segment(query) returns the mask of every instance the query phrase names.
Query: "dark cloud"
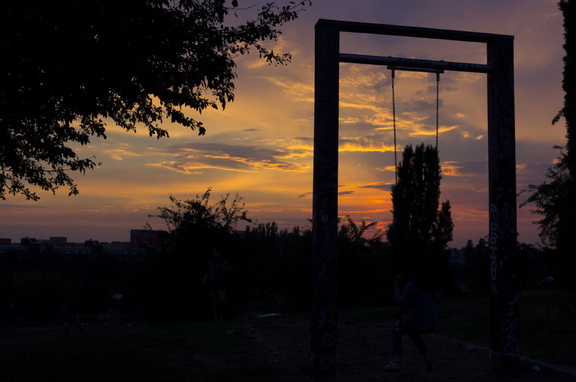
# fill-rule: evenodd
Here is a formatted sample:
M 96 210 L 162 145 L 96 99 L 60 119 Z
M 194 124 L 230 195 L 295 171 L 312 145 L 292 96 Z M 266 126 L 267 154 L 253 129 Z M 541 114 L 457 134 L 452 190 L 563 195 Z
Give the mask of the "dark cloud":
M 435 118 L 435 110 L 436 106 L 435 99 L 431 99 L 429 96 L 430 99 L 426 99 L 422 98 L 418 99 L 402 100 L 399 102 L 397 102 L 397 111 L 403 114 L 408 113 L 414 113 L 418 115 L 429 116 L 429 118 Z
M 2 210 L 6 212 L 17 212 L 22 210 L 22 211 L 27 209 L 27 206 L 19 204 L 9 204 L 11 203 L 4 204 L 3 202 L 2 206 Z M 39 204 L 32 204 L 34 205 L 34 209 L 47 210 L 49 207 Z
M 272 169 L 284 171 L 301 171 L 302 165 L 282 159 L 289 156 L 291 152 L 287 150 L 266 148 L 257 146 L 232 145 L 219 143 L 187 143 L 168 146 L 163 153 L 173 155 L 173 160 L 161 163 L 160 166 L 183 172 L 193 172 L 197 170 L 212 168 L 231 171 L 252 172 L 261 169 Z
M 485 161 L 461 161 L 463 162 L 450 163 L 446 163 L 442 164 L 442 171 L 445 176 L 470 177 L 488 176 L 488 163 Z
M 300 199 L 305 198 L 313 194 L 312 192 L 307 192 L 303 193 L 297 196 L 297 199 Z
M 361 188 L 376 189 L 384 191 L 390 191 L 392 184 L 388 183 L 380 182 L 376 183 L 373 183 L 361 186 L 359 187 Z
M 279 150 L 264 148 L 256 146 L 249 146 L 233 145 L 218 143 L 188 143 L 184 144 L 172 145 L 166 148 L 166 151 L 180 155 L 185 155 L 189 153 L 199 153 L 207 155 L 224 155 L 232 157 L 240 157 L 249 158 L 253 160 L 266 160 L 275 157 L 285 155 L 285 153 Z
M 310 137 L 304 137 L 300 136 L 302 137 L 296 137 L 292 138 L 292 141 L 298 141 L 304 143 L 308 143 L 312 144 L 314 140 L 314 138 Z

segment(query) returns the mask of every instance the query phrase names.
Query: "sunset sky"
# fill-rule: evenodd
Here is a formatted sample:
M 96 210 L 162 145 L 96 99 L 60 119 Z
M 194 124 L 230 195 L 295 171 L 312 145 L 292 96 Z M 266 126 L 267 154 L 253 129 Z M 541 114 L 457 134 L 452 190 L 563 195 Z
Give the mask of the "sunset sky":
M 495 0 L 473 1 L 451 0 L 313 0 L 313 4 L 295 21 L 284 26 L 282 38 L 273 49 L 292 52 L 292 63 L 287 66 L 268 66 L 254 54 L 239 58 L 235 101 L 223 111 L 208 111 L 198 116 L 208 129 L 205 137 L 179 126 L 169 126 L 170 139 L 150 138 L 144 128 L 134 134 L 109 125 L 107 140 L 93 139 L 91 145 L 77 149 L 81 156 L 95 156 L 102 166 L 84 176 L 74 173 L 81 195 L 68 197 L 65 188 L 56 195 L 41 193 L 39 202 L 27 201 L 19 195 L 0 202 L 0 237 L 17 241 L 26 236 L 42 239 L 52 236 L 67 236 L 69 241 L 129 241 L 129 229 L 141 229 L 147 222 L 157 229 L 165 229 L 162 221 L 148 217 L 160 206 L 168 206 L 170 194 L 180 199 L 191 198 L 211 187 L 213 203 L 226 194 L 243 196 L 248 216 L 261 223 L 276 221 L 281 227 L 308 226 L 312 208 L 313 110 L 314 92 L 314 26 L 318 19 L 329 19 L 447 29 L 513 35 L 515 47 L 517 190 L 521 190 L 531 183 L 542 183 L 546 171 L 558 154 L 552 146 L 565 144 L 564 120 L 552 127 L 551 121 L 563 103 L 562 80 L 563 36 L 562 17 L 555 0 Z M 394 167 L 390 71 L 385 67 L 340 63 L 340 183 L 339 215 L 350 215 L 356 221 L 376 222 L 383 231 L 391 220 L 390 186 L 394 181 Z M 486 74 L 445 72 L 440 79 L 440 125 L 439 148 L 443 174 L 441 200 L 450 199 L 455 227 L 453 247 L 462 247 L 469 238 L 476 242 L 488 232 L 488 203 Z M 480 63 L 486 63 L 485 44 L 444 42 L 434 40 L 350 34 L 342 34 L 341 52 L 374 55 Z M 398 143 L 399 151 L 407 144 L 434 144 L 435 102 L 435 74 L 399 71 L 396 78 Z M 537 227 L 531 223 L 536 217 L 523 207 L 518 214 L 519 242 L 537 243 Z M 258 0 L 241 0 L 240 5 L 265 3 Z M 527 197 L 521 194 L 519 204 Z

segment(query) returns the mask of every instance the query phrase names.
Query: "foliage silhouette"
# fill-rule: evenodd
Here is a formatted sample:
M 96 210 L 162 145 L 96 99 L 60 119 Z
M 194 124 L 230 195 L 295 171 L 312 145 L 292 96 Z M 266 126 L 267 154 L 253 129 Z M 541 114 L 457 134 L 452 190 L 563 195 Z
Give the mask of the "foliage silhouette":
M 130 279 L 135 264 L 125 261 L 120 261 L 117 257 L 104 253 L 77 255 L 72 256 L 59 253 L 53 249 L 48 248 L 41 251 L 17 251 L 0 255 L 0 319 L 15 319 L 27 322 L 39 320 L 65 322 L 71 315 L 84 314 L 101 314 L 112 307 L 112 294 L 123 292 L 126 288 L 126 282 Z
M 402 160 L 398 166 L 398 181 L 391 189 L 393 209 L 393 219 L 388 228 L 387 237 L 397 259 L 397 267 L 401 273 L 406 273 L 416 255 L 426 253 L 436 257 L 438 266 L 447 267 L 446 251 L 448 242 L 452 240 L 452 232 L 454 227 L 451 216 L 449 200 L 444 202 L 439 207 L 441 171 L 437 149 L 429 145 L 420 144 L 414 148 L 410 145 L 406 146 L 404 150 Z
M 239 236 L 236 230 L 237 221 L 249 221 L 241 196 L 236 195 L 231 202 L 228 195 L 222 196 L 219 201 L 212 203 L 210 199 L 212 189 L 208 188 L 206 192 L 191 199 L 179 200 L 170 195 L 171 207 L 158 207 L 159 214 L 150 216 L 161 218 L 168 227 L 170 237 L 168 246 L 157 253 L 150 254 L 136 275 L 134 293 L 134 298 L 143 309 L 146 314 L 159 317 L 186 318 L 207 318 L 207 291 L 203 289 L 202 282 L 213 249 L 216 249 L 232 263 L 236 261 Z
M 345 222 L 340 225 L 337 241 L 338 255 L 338 304 L 342 307 L 380 306 L 388 301 L 385 291 L 389 290 L 393 276 L 388 272 L 391 256 L 382 242 L 383 233 L 378 230 L 369 237 L 369 231 L 376 226 L 376 222 L 367 223 L 363 221 L 359 224 L 355 223 L 348 215 Z
M 136 281 L 139 301 L 148 315 L 158 317 L 209 319 L 209 301 L 201 283 L 212 248 L 216 247 L 230 262 L 231 287 L 227 294 L 231 305 L 229 314 L 234 315 L 247 312 L 302 311 L 310 309 L 311 277 L 312 234 L 310 229 L 297 226 L 290 230 L 279 228 L 275 222 L 250 224 L 241 232 L 237 228 L 239 222 L 250 222 L 241 197 L 237 196 L 231 201 L 227 194 L 214 204 L 210 200 L 211 189 L 191 200 L 178 200 L 171 197 L 172 206 L 159 208 L 159 216 L 167 224 L 170 234 L 170 245 L 164 250 L 147 257 Z M 340 302 L 344 306 L 353 306 L 383 304 L 386 281 L 385 272 L 387 257 L 383 252 L 380 231 L 368 237 L 367 233 L 376 223 L 356 223 L 348 216 L 346 222 L 340 226 L 338 243 L 343 265 L 340 273 L 342 292 Z
M 530 196 L 520 207 L 531 204 L 536 206 L 530 211 L 543 217 L 535 222 L 539 226 L 541 239 L 545 245 L 549 245 L 554 249 L 559 281 L 564 285 L 572 288 L 576 287 L 576 280 L 573 276 L 572 271 L 576 266 L 576 258 L 573 253 L 574 235 L 576 228 L 576 26 L 576 2 L 572 0 L 560 0 L 558 4 L 564 19 L 564 47 L 565 51 L 562 87 L 565 93 L 564 98 L 564 105 L 554 118 L 552 124 L 558 123 L 562 116 L 565 120 L 567 142 L 564 147 L 554 146 L 560 150 L 559 157 L 553 166 L 549 168 L 546 174 L 547 181 L 539 185 L 530 184 L 523 192 L 529 192 Z
M 73 146 L 88 144 L 92 137 L 106 138 L 106 125 L 113 123 L 129 131 L 135 131 L 138 125 L 145 127 L 151 136 L 168 137 L 168 131 L 160 124 L 165 121 L 188 127 L 202 135 L 206 131 L 204 125 L 187 111 L 201 112 L 208 108 L 224 107 L 234 99 L 235 59 L 254 50 L 269 63 L 282 64 L 290 62 L 290 55 L 277 53 L 265 46 L 264 41 L 276 40 L 284 23 L 294 20 L 310 1 L 291 2 L 283 6 L 268 3 L 251 15 L 244 14 L 251 8 L 239 9 L 235 0 L 229 6 L 225 0 L 148 0 L 105 1 L 93 0 L 73 0 L 65 2 L 1 2 L 0 7 L 0 23 L 2 35 L 3 68 L 0 75 L 0 200 L 11 194 L 23 194 L 28 200 L 40 198 L 28 185 L 53 192 L 63 185 L 69 188 L 69 194 L 78 194 L 78 188 L 68 173 L 75 171 L 82 173 L 98 165 L 93 158 L 80 158 Z

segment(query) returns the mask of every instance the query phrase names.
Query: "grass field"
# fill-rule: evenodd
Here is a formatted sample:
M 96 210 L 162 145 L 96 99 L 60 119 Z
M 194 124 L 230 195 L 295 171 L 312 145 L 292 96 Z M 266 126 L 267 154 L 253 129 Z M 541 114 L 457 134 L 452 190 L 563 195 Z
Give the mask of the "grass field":
M 264 349 L 255 337 L 244 331 L 235 331 L 227 324 L 205 323 L 159 323 L 131 329 L 44 330 L 12 332 L 0 340 L 0 363 L 2 371 L 0 380 L 5 381 L 196 381 L 220 381 L 257 382 L 269 381 L 272 374 L 275 380 L 289 382 L 302 380 L 298 375 L 264 354 Z
M 246 318 L 227 323 L 200 322 L 192 323 L 157 323 L 127 328 L 99 329 L 56 329 L 0 330 L 0 365 L 2 381 L 176 381 L 180 380 L 256 382 L 272 380 L 289 382 L 302 381 L 302 376 L 279 361 L 259 340 L 257 335 L 246 330 L 250 319 Z M 553 291 L 524 292 L 521 299 L 520 337 L 522 354 L 551 364 L 576 365 L 573 349 L 576 338 L 576 294 Z M 489 347 L 489 318 L 488 299 L 448 301 L 440 305 L 441 331 L 443 335 Z M 388 320 L 393 317 L 395 308 L 376 308 L 355 312 L 358 324 Z
M 526 291 L 521 294 L 519 305 L 520 315 L 518 323 L 521 355 L 536 359 L 549 363 L 576 366 L 576 358 L 573 345 L 576 341 L 576 292 L 549 291 Z M 440 331 L 448 336 L 489 347 L 490 343 L 489 330 L 489 299 L 481 299 L 450 301 L 445 303 L 440 306 L 441 319 L 440 324 Z

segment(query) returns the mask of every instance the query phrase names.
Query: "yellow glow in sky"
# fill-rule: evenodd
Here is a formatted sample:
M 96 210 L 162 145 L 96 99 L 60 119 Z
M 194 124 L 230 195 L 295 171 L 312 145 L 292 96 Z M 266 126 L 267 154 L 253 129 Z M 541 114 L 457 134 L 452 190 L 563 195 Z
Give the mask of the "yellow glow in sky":
M 156 229 L 164 228 L 161 222 L 148 217 L 157 207 L 169 205 L 169 194 L 181 199 L 193 197 L 211 187 L 214 201 L 224 194 L 240 194 L 244 199 L 249 216 L 260 222 L 276 221 L 281 227 L 308 226 L 312 204 L 314 68 L 314 26 L 319 18 L 515 35 L 516 138 L 517 142 L 518 192 L 530 183 L 540 183 L 557 154 L 552 146 L 565 143 L 565 130 L 562 123 L 552 127 L 550 121 L 563 104 L 563 94 L 561 89 L 563 45 L 562 19 L 555 0 L 491 0 L 472 2 L 457 0 L 429 1 L 317 0 L 295 21 L 286 25 L 277 48 L 292 52 L 292 63 L 282 67 L 265 66 L 255 54 L 239 58 L 236 100 L 223 111 L 209 110 L 197 116 L 208 129 L 205 137 L 178 126 L 168 126 L 170 139 L 149 138 L 147 132 L 129 133 L 110 127 L 107 140 L 94 140 L 89 147 L 82 147 L 82 155 L 94 155 L 103 166 L 83 176 L 76 175 L 80 196 L 41 194 L 41 201 L 30 202 L 16 196 L 0 202 L 0 238 L 67 236 L 70 242 L 89 239 L 128 241 L 130 229 L 140 229 L 149 221 Z M 389 71 L 384 67 L 340 64 L 340 189 L 339 210 L 342 217 L 349 215 L 356 221 L 376 221 L 383 230 L 391 219 L 389 188 L 394 179 L 391 84 Z M 487 235 L 487 196 L 486 77 L 479 74 L 446 72 L 440 79 L 439 150 L 444 173 L 441 200 L 451 200 L 455 229 L 453 247 L 463 246 L 469 238 L 475 241 Z M 433 144 L 435 139 L 435 76 L 427 73 L 400 73 L 395 80 L 399 159 L 406 144 Z M 486 60 L 483 44 L 442 43 L 431 40 L 345 34 L 342 38 L 341 52 L 475 62 Z M 519 241 L 537 242 L 536 229 L 528 210 L 519 211 Z

